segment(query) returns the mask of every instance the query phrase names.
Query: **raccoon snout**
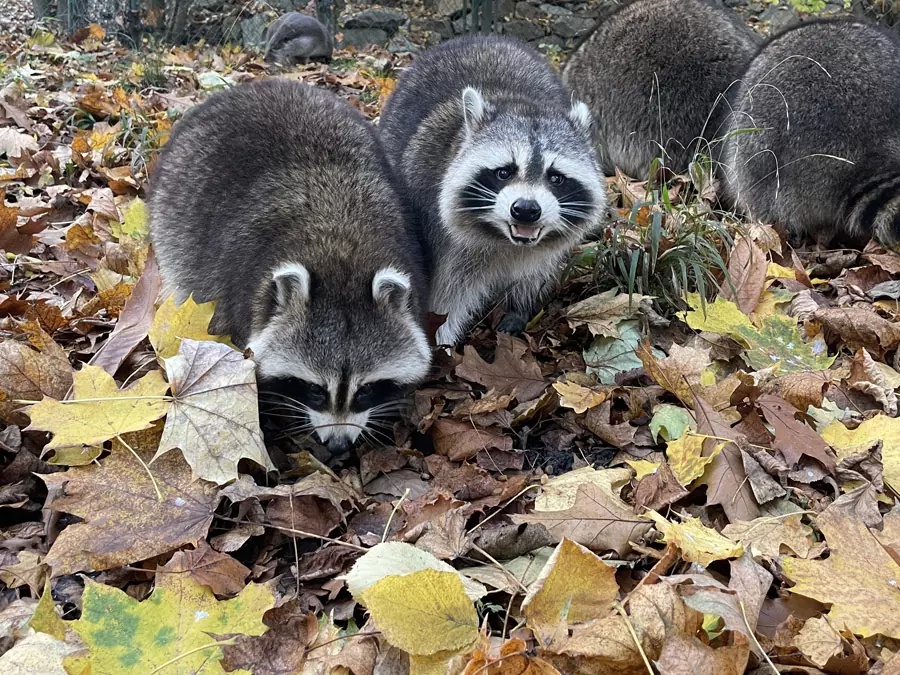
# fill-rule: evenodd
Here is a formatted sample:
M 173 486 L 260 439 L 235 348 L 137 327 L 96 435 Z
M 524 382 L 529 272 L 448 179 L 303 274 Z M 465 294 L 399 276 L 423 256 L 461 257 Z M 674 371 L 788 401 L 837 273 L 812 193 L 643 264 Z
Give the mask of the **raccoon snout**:
M 341 455 L 349 451 L 352 444 L 349 438 L 343 435 L 333 436 L 327 440 L 326 445 L 329 452 L 334 455 Z
M 530 223 L 534 223 L 540 219 L 542 212 L 541 206 L 537 201 L 530 199 L 518 199 L 510 206 L 510 213 L 513 219 L 519 222 Z

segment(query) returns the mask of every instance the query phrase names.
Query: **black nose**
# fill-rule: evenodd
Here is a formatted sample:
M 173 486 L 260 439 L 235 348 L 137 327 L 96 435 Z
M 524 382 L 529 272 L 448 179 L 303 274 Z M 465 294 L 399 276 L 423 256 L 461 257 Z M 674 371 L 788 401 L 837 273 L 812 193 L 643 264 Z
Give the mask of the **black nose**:
M 511 205 L 510 210 L 511 215 L 516 221 L 528 223 L 536 222 L 540 217 L 542 212 L 540 206 L 537 201 L 529 199 L 518 199 Z
M 332 455 L 339 456 L 349 451 L 352 444 L 350 440 L 344 436 L 339 436 L 337 437 L 333 437 L 328 440 L 326 444 L 328 450 Z

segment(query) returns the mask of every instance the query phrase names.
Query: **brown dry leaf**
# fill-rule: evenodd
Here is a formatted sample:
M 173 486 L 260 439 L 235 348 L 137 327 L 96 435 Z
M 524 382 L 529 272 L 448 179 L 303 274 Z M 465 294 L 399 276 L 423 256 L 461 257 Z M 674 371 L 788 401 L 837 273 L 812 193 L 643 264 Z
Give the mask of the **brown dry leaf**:
M 482 385 L 503 394 L 511 394 L 515 392 L 517 399 L 521 402 L 537 398 L 547 386 L 539 367 L 525 342 L 504 333 L 497 333 L 498 342 L 493 363 L 488 363 L 480 357 L 474 347 L 467 345 L 464 350 L 464 357 L 456 369 L 457 376 Z
M 795 583 L 792 592 L 832 605 L 828 617 L 833 625 L 846 627 L 855 634 L 865 637 L 879 634 L 900 640 L 900 593 L 897 589 L 900 582 L 900 568 L 865 525 L 857 519 L 837 511 L 820 513 L 816 520 L 830 548 L 830 555 L 826 560 L 818 561 L 785 558 L 782 562 L 785 576 Z
M 610 424 L 610 418 L 612 407 L 612 400 L 607 400 L 597 407 L 590 409 L 585 416 L 583 425 L 596 436 L 608 444 L 620 449 L 633 445 L 638 428 L 627 422 L 616 424 Z
M 539 523 L 544 525 L 557 542 L 566 537 L 595 551 L 615 550 L 620 556 L 631 550 L 630 541 L 637 541 L 650 527 L 650 522 L 635 518 L 630 507 L 611 491 L 590 482 L 578 485 L 575 504 L 568 509 L 556 511 L 537 511 L 527 515 L 512 515 L 512 521 L 518 523 Z
M 663 462 L 654 473 L 645 476 L 638 481 L 634 494 L 635 508 L 635 513 L 641 513 L 645 510 L 657 510 L 674 503 L 691 494 L 681 484 L 673 472 L 668 462 Z
M 804 455 L 816 459 L 831 473 L 835 470 L 836 464 L 834 455 L 827 443 L 811 427 L 796 420 L 795 416 L 799 411 L 781 398 L 770 395 L 763 395 L 757 400 L 757 404 L 768 422 L 776 430 L 772 448 L 781 451 L 789 467 L 795 466 Z
M 754 311 L 759 303 L 762 292 L 765 285 L 768 260 L 765 254 L 751 238 L 743 236 L 736 240 L 735 245 L 729 257 L 728 268 L 728 276 L 731 281 L 731 286 L 727 282 L 722 284 L 721 297 L 734 301 L 744 314 L 749 315 Z M 732 292 L 732 284 L 737 294 Z
M 881 532 L 874 530 L 873 533 L 884 548 L 897 564 L 900 565 L 900 506 L 895 506 L 892 510 L 885 515 L 883 521 L 883 528 Z
M 763 393 L 779 396 L 798 409 L 804 411 L 810 406 L 821 407 L 823 403 L 824 394 L 830 382 L 828 374 L 824 372 L 805 372 L 784 375 L 767 382 L 763 387 Z
M 415 542 L 416 547 L 429 552 L 439 559 L 448 560 L 456 559 L 466 555 L 472 547 L 473 535 L 468 534 L 466 526 L 470 509 L 467 505 L 449 510 L 426 522 L 421 524 L 425 532 Z
M 832 627 L 827 619 L 823 617 L 814 617 L 807 620 L 800 632 L 794 637 L 792 644 L 814 664 L 819 667 L 824 667 L 831 658 L 843 653 L 842 639 L 839 633 Z
M 839 336 L 843 342 L 852 347 L 864 347 L 877 354 L 881 355 L 900 344 L 900 325 L 885 320 L 872 310 L 861 307 L 847 307 L 843 308 L 833 308 L 819 309 L 812 313 L 811 319 Z
M 432 428 L 432 436 L 435 452 L 448 458 L 453 461 L 463 461 L 476 456 L 479 451 L 493 449 L 504 451 L 512 450 L 514 440 L 490 430 L 480 429 L 470 421 L 457 420 L 443 418 L 436 421 Z
M 205 539 L 200 539 L 195 549 L 176 552 L 168 563 L 157 570 L 157 574 L 187 574 L 201 584 L 209 587 L 217 596 L 236 596 L 245 586 L 250 570 L 232 557 L 212 549 Z
M 607 565 L 597 556 L 582 546 L 564 538 L 556 548 L 537 579 L 529 588 L 522 605 L 527 624 L 531 628 L 540 644 L 546 645 L 553 641 L 553 635 L 565 632 L 567 626 L 584 623 L 608 614 L 618 596 L 619 588 L 615 578 L 615 568 Z
M 306 657 L 306 650 L 316 639 L 320 631 L 315 615 L 304 612 L 300 609 L 298 600 L 294 599 L 283 605 L 267 611 L 262 620 L 270 629 L 262 635 L 253 637 L 241 637 L 236 644 L 223 647 L 222 667 L 227 671 L 244 669 L 251 671 L 256 675 L 290 675 L 304 672 L 303 667 Z
M 616 288 L 611 290 L 585 299 L 568 307 L 565 314 L 567 320 L 573 328 L 585 324 L 593 335 L 614 338 L 619 336 L 616 326 L 622 321 L 631 317 L 639 310 L 641 302 L 650 297 L 637 294 L 617 293 Z
M 32 234 L 21 232 L 17 227 L 19 208 L 5 206 L 3 202 L 3 192 L 0 190 L 0 251 L 13 254 L 27 254 L 35 244 Z
M 741 544 L 755 556 L 764 556 L 771 559 L 791 553 L 799 558 L 807 558 L 814 543 L 813 530 L 802 523 L 800 514 L 791 514 L 785 517 L 761 517 L 749 522 L 736 521 L 728 525 L 722 530 L 722 534 Z
M 635 675 L 646 672 L 643 660 L 628 626 L 619 614 L 612 614 L 583 629 L 576 629 L 568 641 L 544 650 L 539 654 L 566 675 Z M 647 657 L 653 662 L 659 658 L 664 646 L 677 636 L 695 636 L 702 624 L 703 615 L 686 606 L 674 587 L 668 584 L 640 585 L 629 597 L 628 604 L 629 621 Z
M 872 484 L 867 482 L 862 485 L 840 496 L 826 508 L 824 512 L 840 512 L 844 515 L 858 520 L 868 527 L 872 528 L 881 526 L 882 518 L 878 504 L 878 492 Z
M 555 391 L 559 394 L 561 406 L 573 409 L 576 414 L 580 414 L 603 403 L 610 396 L 608 391 L 599 391 L 571 382 L 557 382 L 552 385 Z
M 687 405 L 693 406 L 693 395 L 692 388 L 699 384 L 701 373 L 711 365 L 709 351 L 692 347 L 683 347 L 673 343 L 667 358 L 659 359 L 653 355 L 650 345 L 643 342 L 635 352 L 640 359 L 647 371 L 659 385 L 675 395 Z
M 742 637 L 733 645 L 715 649 L 705 644 L 695 637 L 675 636 L 666 642 L 657 664 L 660 672 L 669 675 L 695 675 L 700 672 L 718 675 L 743 675 L 749 655 L 749 641 Z
M 170 450 L 180 449 L 196 477 L 221 485 L 238 478 L 237 466 L 239 461 L 246 458 L 270 470 L 274 469 L 265 447 L 260 429 L 254 364 L 232 348 L 217 342 L 197 341 L 184 338 L 181 342 L 178 355 L 165 360 L 174 400 L 168 413 L 164 432 L 153 463 Z
M 65 397 L 73 383 L 73 369 L 61 349 L 55 345 L 43 351 L 37 351 L 21 343 L 8 339 L 0 344 L 0 391 L 12 400 L 39 401 L 43 398 L 61 399 Z
M 48 571 L 48 567 L 43 560 L 43 555 L 31 550 L 22 550 L 17 553 L 18 563 L 12 564 L 0 567 L 0 581 L 6 584 L 8 588 L 17 588 L 27 585 L 31 590 L 33 597 L 37 597 L 41 594 Z
M 525 642 L 520 639 L 510 639 L 500 647 L 499 653 L 495 658 L 490 652 L 490 640 L 485 640 L 483 645 L 474 652 L 462 675 L 560 675 L 559 671 L 542 659 L 528 656 L 528 650 Z
M 752 520 L 759 516 L 759 507 L 746 475 L 740 449 L 733 443 L 728 443 L 715 456 L 698 483 L 707 485 L 707 504 L 720 504 L 730 521 L 745 520 Z M 728 438 L 736 441 L 741 435 L 734 432 L 721 416 L 701 398 L 697 396 L 695 410 L 698 434 L 717 437 L 704 441 L 705 455 L 711 455 L 721 443 L 718 439 Z
M 24 152 L 36 152 L 40 149 L 37 142 L 31 134 L 19 132 L 13 127 L 4 127 L 0 129 L 0 155 L 5 155 L 9 158 L 21 157 Z
M 735 592 L 743 605 L 742 618 L 745 617 L 751 631 L 756 629 L 761 611 L 774 578 L 772 574 L 754 560 L 753 556 L 747 550 L 740 559 L 730 561 L 731 577 L 728 587 Z
M 869 395 L 877 401 L 889 417 L 896 417 L 898 410 L 898 401 L 895 389 L 887 380 L 885 373 L 873 359 L 866 349 L 860 348 L 856 353 L 852 361 L 850 374 L 846 381 L 851 388 Z
M 152 480 L 144 468 L 121 441 L 114 440 L 112 453 L 99 463 L 70 469 L 64 472 L 41 476 L 48 486 L 61 488 L 61 492 L 47 506 L 81 517 L 85 522 L 72 524 L 62 531 L 44 561 L 52 567 L 54 576 L 83 571 L 98 571 L 129 564 L 169 552 L 186 544 L 194 544 L 206 535 L 219 499 L 215 486 L 204 481 L 193 481 L 189 467 L 178 454 L 163 457 L 151 467 Z M 125 435 L 126 442 L 145 462 L 149 460 L 159 441 L 158 429 Z M 158 499 L 154 484 L 160 489 L 162 500 Z

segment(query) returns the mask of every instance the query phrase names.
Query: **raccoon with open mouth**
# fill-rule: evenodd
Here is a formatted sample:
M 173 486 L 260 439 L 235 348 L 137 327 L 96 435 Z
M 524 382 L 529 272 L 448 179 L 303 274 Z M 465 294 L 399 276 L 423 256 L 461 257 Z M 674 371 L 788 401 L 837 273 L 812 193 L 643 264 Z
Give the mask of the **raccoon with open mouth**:
M 605 188 L 590 141 L 591 116 L 585 104 L 575 101 L 541 55 L 514 39 L 482 36 L 456 39 L 424 52 L 400 78 L 383 111 L 379 126 L 390 159 L 407 184 L 414 215 L 428 242 L 432 259 L 429 310 L 448 317 L 435 336 L 440 344 L 454 344 L 461 338 L 479 312 L 507 295 L 510 308 L 499 328 L 508 332 L 521 332 L 543 293 L 551 287 L 567 254 L 599 226 L 605 206 Z
M 371 431 L 401 395 L 421 382 L 430 369 L 431 352 L 423 326 L 426 279 L 422 249 L 409 222 L 401 193 L 373 127 L 351 106 L 333 94 L 299 83 L 270 78 L 215 94 L 177 123 L 152 177 L 150 205 L 152 237 L 166 289 L 180 301 L 192 293 L 196 301 L 217 300 L 212 330 L 230 335 L 236 345 L 253 349 L 262 399 L 275 401 L 269 412 L 290 418 L 289 431 L 312 431 L 333 454 L 343 453 L 364 431 Z

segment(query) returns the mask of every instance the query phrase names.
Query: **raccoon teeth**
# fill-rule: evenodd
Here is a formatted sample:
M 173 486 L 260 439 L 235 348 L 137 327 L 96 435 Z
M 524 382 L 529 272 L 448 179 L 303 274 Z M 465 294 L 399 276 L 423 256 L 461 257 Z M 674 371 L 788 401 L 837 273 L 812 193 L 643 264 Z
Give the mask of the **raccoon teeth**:
M 510 226 L 512 237 L 519 239 L 533 240 L 537 238 L 540 233 L 541 229 L 540 227 L 532 226 L 516 225 L 514 224 Z

